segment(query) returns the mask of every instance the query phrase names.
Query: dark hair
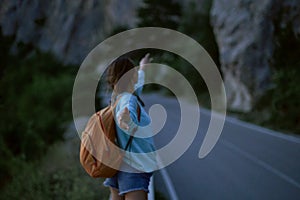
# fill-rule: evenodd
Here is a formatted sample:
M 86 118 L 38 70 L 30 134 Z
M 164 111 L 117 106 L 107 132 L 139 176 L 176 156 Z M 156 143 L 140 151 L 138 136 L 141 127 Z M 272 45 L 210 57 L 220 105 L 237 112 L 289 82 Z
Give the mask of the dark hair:
M 116 90 L 115 92 L 120 93 L 121 93 L 127 90 L 128 85 L 129 85 L 131 80 L 126 78 L 119 81 L 120 80 L 122 76 L 135 67 L 133 63 L 129 58 L 125 57 L 121 57 L 117 59 L 109 65 L 107 75 L 107 81 L 109 85 L 112 90 L 116 89 Z M 141 100 L 139 96 L 138 97 L 134 91 L 133 95 L 137 96 L 138 101 L 140 102 L 143 107 L 145 105 L 143 101 Z M 118 84 L 116 88 L 115 87 L 116 84 Z
M 134 65 L 129 58 L 125 57 L 121 57 L 112 62 L 108 68 L 107 77 L 107 81 L 111 89 L 115 89 L 114 88 L 116 84 L 118 84 L 116 90 L 118 90 L 115 92 L 119 93 L 124 92 L 127 88 L 130 82 L 130 80 L 128 79 L 122 79 L 122 81 L 118 83 L 118 80 L 119 81 L 122 76 L 129 71 L 135 67 Z

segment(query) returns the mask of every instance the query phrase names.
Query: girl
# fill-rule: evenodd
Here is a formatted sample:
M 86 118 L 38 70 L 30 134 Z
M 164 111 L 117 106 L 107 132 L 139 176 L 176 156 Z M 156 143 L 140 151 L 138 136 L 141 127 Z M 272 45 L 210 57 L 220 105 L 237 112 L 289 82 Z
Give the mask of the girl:
M 127 58 L 120 58 L 114 61 L 108 68 L 108 83 L 113 91 L 111 102 L 112 105 L 117 104 L 115 108 L 114 113 L 116 124 L 117 135 L 119 147 L 123 149 L 129 144 L 130 144 L 125 154 L 123 162 L 119 171 L 114 177 L 108 178 L 104 181 L 104 185 L 110 188 L 112 200 L 140 200 L 147 199 L 147 197 L 149 182 L 155 168 L 155 157 L 154 153 L 155 149 L 149 126 L 151 120 L 149 116 L 143 108 L 144 104 L 139 97 L 141 93 L 144 82 L 144 64 L 150 62 L 148 53 L 140 62 L 139 70 L 136 69 L 131 61 Z M 151 137 L 133 137 L 130 139 L 136 132 L 143 133 Z M 140 153 L 148 153 L 146 154 L 136 155 Z

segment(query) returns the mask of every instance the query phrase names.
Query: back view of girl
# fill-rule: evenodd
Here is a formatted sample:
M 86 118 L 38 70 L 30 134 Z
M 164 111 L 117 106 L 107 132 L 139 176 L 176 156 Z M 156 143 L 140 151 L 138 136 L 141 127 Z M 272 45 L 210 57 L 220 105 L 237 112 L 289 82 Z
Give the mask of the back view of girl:
M 115 116 L 118 144 L 121 149 L 125 149 L 131 136 L 133 136 L 139 131 L 140 136 L 133 137 L 129 145 L 119 172 L 113 178 L 108 178 L 104 181 L 104 185 L 110 188 L 112 200 L 119 200 L 123 199 L 128 200 L 142 200 L 147 199 L 148 188 L 151 177 L 155 168 L 155 157 L 154 153 L 155 149 L 152 137 L 151 129 L 148 127 L 151 121 L 149 116 L 143 107 L 143 103 L 139 97 L 141 93 L 144 82 L 144 67 L 143 65 L 149 62 L 149 53 L 141 60 L 139 69 L 135 68 L 132 62 L 127 58 L 120 58 L 114 61 L 108 68 L 108 83 L 113 91 L 111 102 L 113 104 L 117 104 L 114 112 Z

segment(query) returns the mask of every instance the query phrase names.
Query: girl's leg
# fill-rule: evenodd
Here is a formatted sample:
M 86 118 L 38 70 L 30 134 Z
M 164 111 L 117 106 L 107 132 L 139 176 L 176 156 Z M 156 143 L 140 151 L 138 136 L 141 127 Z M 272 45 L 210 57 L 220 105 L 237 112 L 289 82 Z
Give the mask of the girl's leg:
M 111 196 L 111 200 L 124 200 L 124 197 L 123 196 L 119 196 L 119 191 L 117 189 L 110 187 Z
M 139 190 L 135 191 L 129 192 L 125 194 L 125 200 L 145 200 L 149 199 L 147 197 L 147 193 L 144 191 L 142 190 Z

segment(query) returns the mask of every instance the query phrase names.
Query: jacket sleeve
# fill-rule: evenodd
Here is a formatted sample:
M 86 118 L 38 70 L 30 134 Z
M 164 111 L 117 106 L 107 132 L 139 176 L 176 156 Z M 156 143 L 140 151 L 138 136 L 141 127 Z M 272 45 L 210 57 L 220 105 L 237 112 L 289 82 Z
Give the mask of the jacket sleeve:
M 137 95 L 141 95 L 143 88 L 145 77 L 145 72 L 143 70 L 139 70 L 138 73 L 138 80 L 136 84 L 135 83 L 135 88 Z
M 133 95 L 129 94 L 122 96 L 118 103 L 118 104 L 116 112 L 116 123 L 123 131 L 128 133 L 129 134 L 130 134 L 140 126 L 145 126 L 149 125 L 151 121 L 150 118 L 144 110 L 138 103 L 137 97 Z M 125 108 L 126 107 L 127 107 L 129 111 L 130 116 L 130 120 L 128 124 L 129 128 L 129 130 L 122 129 L 118 123 L 118 120 L 117 120 L 120 115 L 120 114 Z M 137 106 L 140 106 L 140 120 L 138 120 Z

